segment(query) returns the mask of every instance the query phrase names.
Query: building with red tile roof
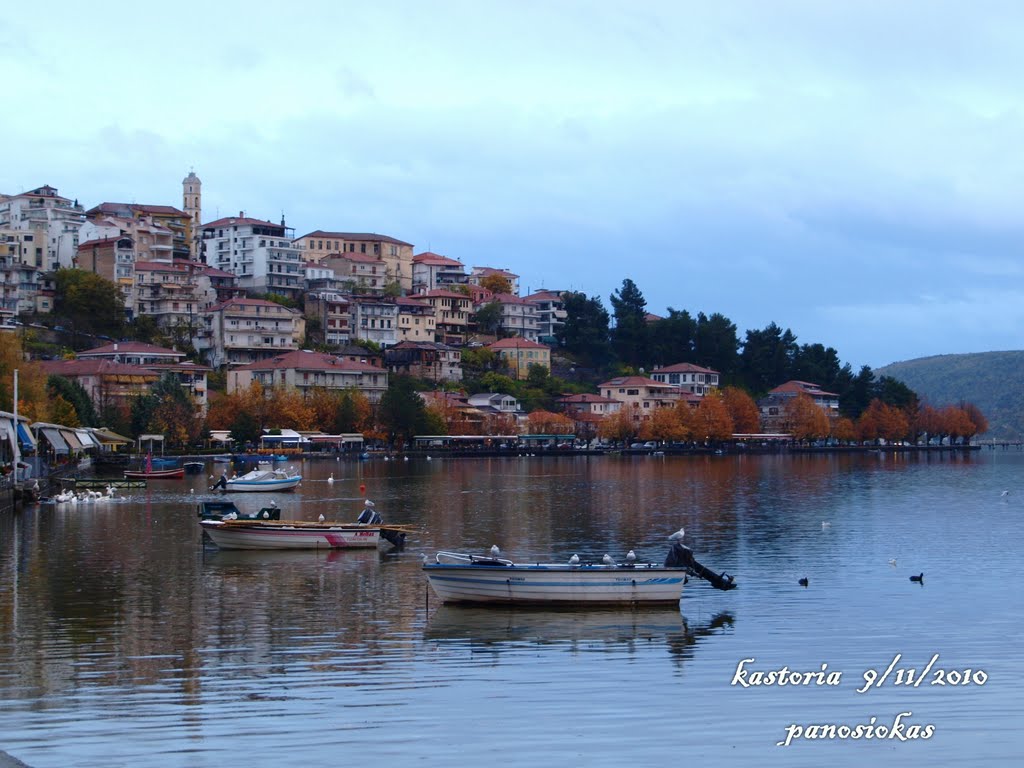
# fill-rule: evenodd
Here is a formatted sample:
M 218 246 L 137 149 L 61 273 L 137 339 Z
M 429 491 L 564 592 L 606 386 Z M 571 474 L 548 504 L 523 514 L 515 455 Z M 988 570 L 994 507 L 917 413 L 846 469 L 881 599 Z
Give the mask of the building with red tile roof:
M 673 365 L 655 368 L 651 374 L 651 378 L 656 381 L 680 387 L 682 391 L 699 396 L 704 396 L 708 392 L 718 388 L 720 375 L 717 371 L 690 363 L 679 363 Z
M 346 232 L 316 230 L 296 239 L 295 244 L 304 251 L 305 256 L 308 260 L 320 262 L 332 255 L 347 254 L 359 254 L 373 257 L 381 263 L 385 284 L 390 281 L 396 281 L 404 294 L 412 291 L 413 245 L 389 236 L 372 233 Z
M 295 349 L 260 361 L 233 368 L 228 371 L 227 390 L 229 394 L 246 389 L 254 382 L 259 382 L 266 391 L 278 386 L 297 390 L 305 394 L 316 388 L 337 391 L 356 389 L 363 393 L 371 402 L 378 402 L 388 387 L 388 374 L 386 370 L 366 360 L 355 361 L 330 354 Z

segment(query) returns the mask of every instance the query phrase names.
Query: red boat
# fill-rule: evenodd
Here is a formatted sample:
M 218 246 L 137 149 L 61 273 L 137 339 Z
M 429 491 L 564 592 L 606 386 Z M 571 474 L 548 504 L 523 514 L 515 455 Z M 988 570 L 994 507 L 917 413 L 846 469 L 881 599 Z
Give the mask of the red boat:
M 179 479 L 184 477 L 185 471 L 183 467 L 165 470 L 126 470 L 123 476 L 127 479 Z

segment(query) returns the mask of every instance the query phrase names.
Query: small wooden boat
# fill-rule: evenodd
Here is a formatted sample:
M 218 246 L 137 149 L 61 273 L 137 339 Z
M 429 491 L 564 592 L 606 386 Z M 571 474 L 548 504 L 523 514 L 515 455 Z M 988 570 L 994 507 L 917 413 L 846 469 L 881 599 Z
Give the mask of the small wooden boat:
M 620 563 L 606 554 L 602 562 L 585 562 L 574 556 L 564 563 L 518 563 L 498 557 L 497 547 L 487 557 L 448 552 L 437 552 L 434 563 L 426 562 L 422 566 L 434 591 L 443 602 L 506 605 L 541 605 L 571 607 L 602 605 L 674 605 L 681 599 L 683 587 L 690 575 L 704 578 L 720 589 L 732 589 L 736 584 L 731 576 L 711 571 L 693 560 L 692 551 L 676 540 L 665 563 L 639 562 L 629 555 Z
M 201 474 L 205 468 L 204 462 L 198 461 L 184 462 L 182 466 L 186 474 Z
M 144 479 L 148 480 L 163 479 L 179 479 L 184 477 L 185 472 L 184 468 L 180 468 L 159 470 L 160 469 L 146 470 L 124 470 L 124 477 L 128 479 Z

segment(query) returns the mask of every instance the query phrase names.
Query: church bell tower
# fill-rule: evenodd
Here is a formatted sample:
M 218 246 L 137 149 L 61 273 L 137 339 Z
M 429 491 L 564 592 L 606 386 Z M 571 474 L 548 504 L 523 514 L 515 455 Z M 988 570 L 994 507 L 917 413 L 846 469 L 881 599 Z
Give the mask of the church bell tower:
M 191 170 L 188 175 L 183 181 L 183 209 L 190 217 L 189 232 L 189 242 L 190 260 L 195 261 L 201 260 L 201 179 Z

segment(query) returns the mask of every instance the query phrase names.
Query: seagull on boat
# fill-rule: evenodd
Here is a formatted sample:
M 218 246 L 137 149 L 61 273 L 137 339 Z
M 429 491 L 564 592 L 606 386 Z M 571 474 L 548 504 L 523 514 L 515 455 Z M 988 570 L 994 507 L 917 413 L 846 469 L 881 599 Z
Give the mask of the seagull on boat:
M 580 563 L 580 559 L 577 554 L 573 554 L 569 560 L 569 564 L 572 565 L 577 565 Z
M 262 515 L 263 519 L 269 519 L 270 515 L 269 512 L 265 511 L 263 511 Z
M 609 554 L 605 554 L 602 559 L 602 562 L 606 565 L 615 565 L 615 560 Z
M 681 527 L 678 531 L 672 534 L 668 539 L 675 541 L 682 540 L 685 534 L 684 532 L 684 528 Z
M 800 586 L 807 587 L 809 583 L 809 580 L 805 577 L 804 577 L 800 579 L 799 578 L 798 583 Z
M 325 516 L 321 513 L 318 517 L 318 521 L 321 523 L 325 522 Z
M 635 552 L 630 549 L 626 555 L 626 561 L 630 563 L 635 562 L 636 558 Z
M 923 572 L 918 575 L 913 575 L 909 577 L 912 582 L 923 583 Z
M 490 553 L 492 557 L 497 557 L 500 555 L 500 551 L 499 547 L 495 544 L 490 549 Z

